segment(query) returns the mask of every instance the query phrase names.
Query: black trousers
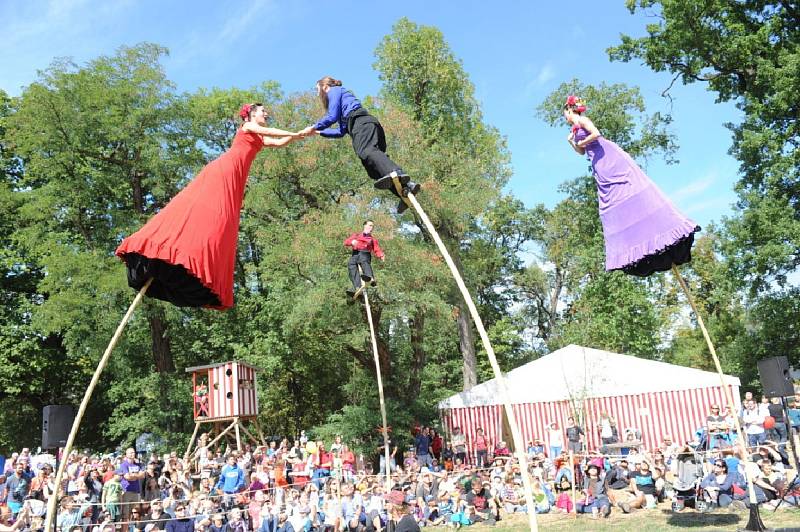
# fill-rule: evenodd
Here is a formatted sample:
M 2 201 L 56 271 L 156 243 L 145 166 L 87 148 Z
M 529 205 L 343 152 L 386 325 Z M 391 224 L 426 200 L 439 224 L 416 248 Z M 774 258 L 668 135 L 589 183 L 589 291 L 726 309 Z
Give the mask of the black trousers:
M 362 283 L 358 267 L 360 264 L 363 274 L 373 278 L 374 278 L 373 271 L 371 267 L 371 253 L 367 251 L 358 251 L 353 253 L 348 263 L 348 272 L 354 288 L 358 289 Z
M 353 148 L 371 179 L 377 180 L 395 171 L 403 173 L 402 169 L 387 156 L 385 133 L 379 121 L 362 109 L 357 109 L 348 115 L 348 129 L 351 135 Z

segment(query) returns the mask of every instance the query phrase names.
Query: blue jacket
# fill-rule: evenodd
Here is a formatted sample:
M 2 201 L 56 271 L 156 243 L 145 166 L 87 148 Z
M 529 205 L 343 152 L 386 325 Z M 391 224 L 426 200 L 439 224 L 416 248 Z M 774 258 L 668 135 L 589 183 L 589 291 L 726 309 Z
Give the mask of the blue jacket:
M 237 465 L 231 466 L 225 465 L 222 470 L 216 488 L 221 490 L 226 493 L 235 493 L 241 490 L 244 486 L 245 482 L 243 470 Z
M 187 518 L 182 519 L 173 519 L 167 522 L 166 528 L 166 532 L 194 532 L 194 527 L 195 523 L 193 519 Z
M 352 111 L 361 108 L 361 103 L 350 91 L 340 86 L 335 86 L 330 88 L 327 94 L 328 98 L 328 110 L 326 116 L 316 123 L 314 127 L 318 130 L 321 136 L 331 138 L 339 138 L 348 133 L 347 126 L 347 118 Z M 339 126 L 337 130 L 329 127 L 338 122 Z

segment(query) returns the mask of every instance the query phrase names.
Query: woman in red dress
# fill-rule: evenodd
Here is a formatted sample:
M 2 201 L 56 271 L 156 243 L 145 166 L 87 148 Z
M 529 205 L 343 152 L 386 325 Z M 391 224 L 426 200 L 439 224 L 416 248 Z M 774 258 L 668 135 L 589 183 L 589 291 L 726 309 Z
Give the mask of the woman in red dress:
M 196 177 L 138 231 L 122 241 L 115 253 L 127 264 L 128 285 L 138 290 L 152 277 L 153 281 L 147 291 L 146 295 L 170 302 L 178 306 L 206 307 L 225 309 L 233 306 L 233 277 L 238 237 L 240 211 L 250 167 L 257 154 L 264 146 L 280 147 L 302 137 L 284 130 L 266 127 L 266 113 L 261 103 L 243 105 L 240 114 L 243 124 L 234 137 L 231 149 L 204 167 Z

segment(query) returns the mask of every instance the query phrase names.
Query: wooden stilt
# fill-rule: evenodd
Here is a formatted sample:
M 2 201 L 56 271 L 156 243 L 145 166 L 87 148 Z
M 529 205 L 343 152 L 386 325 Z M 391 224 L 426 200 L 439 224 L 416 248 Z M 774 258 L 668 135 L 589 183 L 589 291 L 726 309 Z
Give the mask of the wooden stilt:
M 48 532 L 55 529 L 55 513 L 61 485 L 64 475 L 65 468 L 83 417 L 94 390 L 115 346 L 119 340 L 126 325 L 136 308 L 140 303 L 152 281 L 150 277 L 139 291 L 122 319 L 98 363 L 97 367 L 83 397 L 64 448 L 62 459 L 58 467 L 54 483 L 55 492 L 51 496 L 48 501 L 44 530 Z
M 376 337 L 366 285 L 362 279 L 361 291 L 363 289 L 363 294 L 370 332 L 371 342 L 373 351 L 379 395 L 380 408 L 382 419 L 382 429 L 384 444 L 384 455 L 386 475 L 386 490 L 388 491 L 391 487 L 391 468 L 388 429 L 387 418 L 381 371 L 379 354 Z M 359 264 L 359 274 L 363 273 Z
M 747 441 L 741 426 L 731 391 L 725 380 L 719 359 L 712 341 L 686 282 L 674 263 L 671 269 L 682 289 L 694 313 L 710 352 L 717 371 L 726 400 L 734 421 L 735 428 L 743 454 L 745 464 L 751 462 L 750 453 L 747 449 Z M 759 517 L 752 475 L 746 474 L 750 503 L 750 519 L 745 529 L 762 531 L 767 529 Z
M 496 380 L 499 386 L 500 394 L 511 429 L 516 454 L 519 461 L 525 493 L 526 502 L 528 509 L 529 524 L 531 531 L 536 532 L 538 528 L 534 510 L 535 504 L 532 493 L 532 487 L 524 443 L 510 400 L 506 382 L 498 363 L 487 333 L 476 307 L 463 280 L 448 251 L 435 228 L 412 192 L 408 192 L 404 197 L 398 177 L 393 177 L 394 184 L 400 195 L 408 200 L 417 212 L 446 262 L 468 308 L 481 338 L 484 349 L 487 354 Z

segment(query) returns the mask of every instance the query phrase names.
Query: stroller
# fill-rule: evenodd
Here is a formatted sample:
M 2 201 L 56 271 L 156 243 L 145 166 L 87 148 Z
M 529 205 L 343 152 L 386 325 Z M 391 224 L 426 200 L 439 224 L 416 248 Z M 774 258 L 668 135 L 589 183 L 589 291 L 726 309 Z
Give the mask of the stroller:
M 672 496 L 672 510 L 678 512 L 689 506 L 703 513 L 708 509 L 708 504 L 703 497 L 700 485 L 704 475 L 702 456 L 687 446 L 676 456 L 676 478 L 672 485 L 674 492 Z

